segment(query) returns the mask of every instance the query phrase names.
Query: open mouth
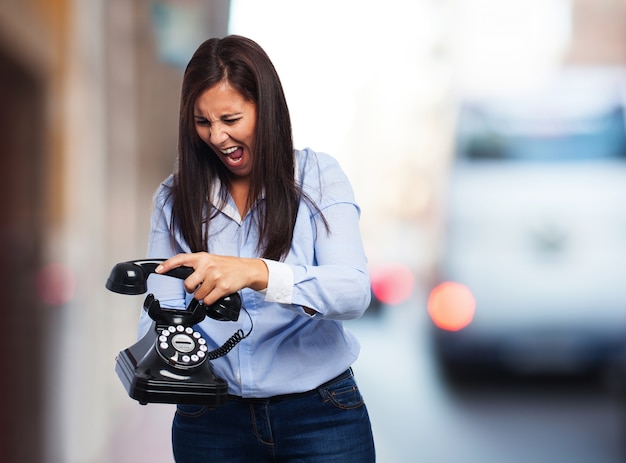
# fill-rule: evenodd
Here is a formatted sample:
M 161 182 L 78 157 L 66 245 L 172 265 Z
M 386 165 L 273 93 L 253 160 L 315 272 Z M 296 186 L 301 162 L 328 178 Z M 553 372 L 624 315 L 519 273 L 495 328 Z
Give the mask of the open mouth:
M 241 163 L 243 159 L 243 148 L 239 147 L 234 147 L 219 151 L 224 155 L 227 160 L 229 164 L 236 165 Z

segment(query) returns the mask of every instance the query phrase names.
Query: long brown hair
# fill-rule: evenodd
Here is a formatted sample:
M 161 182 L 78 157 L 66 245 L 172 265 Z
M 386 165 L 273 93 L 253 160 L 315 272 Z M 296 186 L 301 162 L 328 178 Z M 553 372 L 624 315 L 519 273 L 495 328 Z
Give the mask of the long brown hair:
M 192 57 L 185 70 L 181 91 L 177 166 L 172 193 L 173 207 L 173 227 L 177 226 L 193 252 L 208 251 L 208 234 L 211 205 L 207 203 L 217 178 L 226 188 L 230 185 L 229 172 L 219 160 L 216 154 L 196 133 L 193 114 L 195 102 L 202 93 L 225 79 L 246 99 L 256 105 L 257 112 L 255 149 L 248 200 L 250 206 L 264 193 L 264 202 L 255 213 L 259 234 L 258 249 L 263 257 L 278 260 L 284 257 L 290 249 L 301 192 L 294 179 L 294 151 L 290 117 L 280 79 L 269 57 L 257 43 L 245 37 L 231 35 L 221 39 L 213 38 L 201 44 Z M 225 201 L 228 189 L 223 187 L 221 199 Z

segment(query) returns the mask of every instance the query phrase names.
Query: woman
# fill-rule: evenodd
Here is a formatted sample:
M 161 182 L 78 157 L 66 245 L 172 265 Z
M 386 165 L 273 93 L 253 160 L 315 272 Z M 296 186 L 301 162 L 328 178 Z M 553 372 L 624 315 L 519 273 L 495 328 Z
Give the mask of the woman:
M 192 405 L 178 405 L 172 425 L 173 451 L 177 462 L 371 462 L 375 460 L 370 421 L 350 367 L 359 353 L 358 341 L 343 327 L 341 320 L 361 317 L 370 300 L 369 278 L 358 225 L 359 211 L 349 182 L 334 158 L 308 150 L 294 150 L 288 109 L 278 75 L 266 53 L 254 41 L 236 35 L 220 39 L 210 39 L 199 47 L 186 68 L 182 85 L 179 127 L 179 149 L 176 172 L 164 181 L 156 193 L 149 240 L 149 258 L 171 257 L 156 271 L 162 273 L 179 266 L 193 267 L 194 272 L 184 281 L 158 276 L 149 279 L 150 289 L 165 307 L 185 307 L 193 296 L 208 305 L 229 294 L 239 292 L 248 316 L 236 322 L 244 331 L 253 330 L 230 353 L 212 362 L 215 373 L 228 381 L 229 397 L 227 404 L 216 409 Z M 196 327 L 215 349 L 233 333 L 233 325 L 206 319 Z M 143 312 L 139 331 L 146 331 L 151 321 Z

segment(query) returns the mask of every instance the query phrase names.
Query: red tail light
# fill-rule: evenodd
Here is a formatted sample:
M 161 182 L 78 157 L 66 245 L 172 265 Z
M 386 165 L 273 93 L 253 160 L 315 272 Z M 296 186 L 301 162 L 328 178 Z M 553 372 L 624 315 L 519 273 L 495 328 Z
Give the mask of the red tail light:
M 415 282 L 415 278 L 412 272 L 406 265 L 400 264 L 388 264 L 388 265 L 371 268 L 370 272 L 372 292 L 382 302 L 386 304 L 398 304 L 407 300 L 411 295 L 414 289 Z
M 428 301 L 428 312 L 433 322 L 440 328 L 451 331 L 457 331 L 466 327 L 472 322 L 475 313 L 476 305 L 475 299 L 471 291 L 467 286 L 453 282 L 444 282 L 435 287 L 430 293 Z

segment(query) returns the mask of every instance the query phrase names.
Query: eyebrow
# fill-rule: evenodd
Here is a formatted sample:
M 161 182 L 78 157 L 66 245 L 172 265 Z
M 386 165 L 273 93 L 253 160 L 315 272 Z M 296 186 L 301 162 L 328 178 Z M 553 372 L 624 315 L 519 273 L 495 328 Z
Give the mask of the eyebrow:
M 218 120 L 222 120 L 231 118 L 235 117 L 239 117 L 243 116 L 243 112 L 237 112 L 233 113 L 230 113 L 222 115 Z M 194 114 L 194 118 L 199 119 L 205 119 L 209 121 L 209 122 L 213 122 L 215 121 L 208 120 L 205 116 L 196 114 Z

